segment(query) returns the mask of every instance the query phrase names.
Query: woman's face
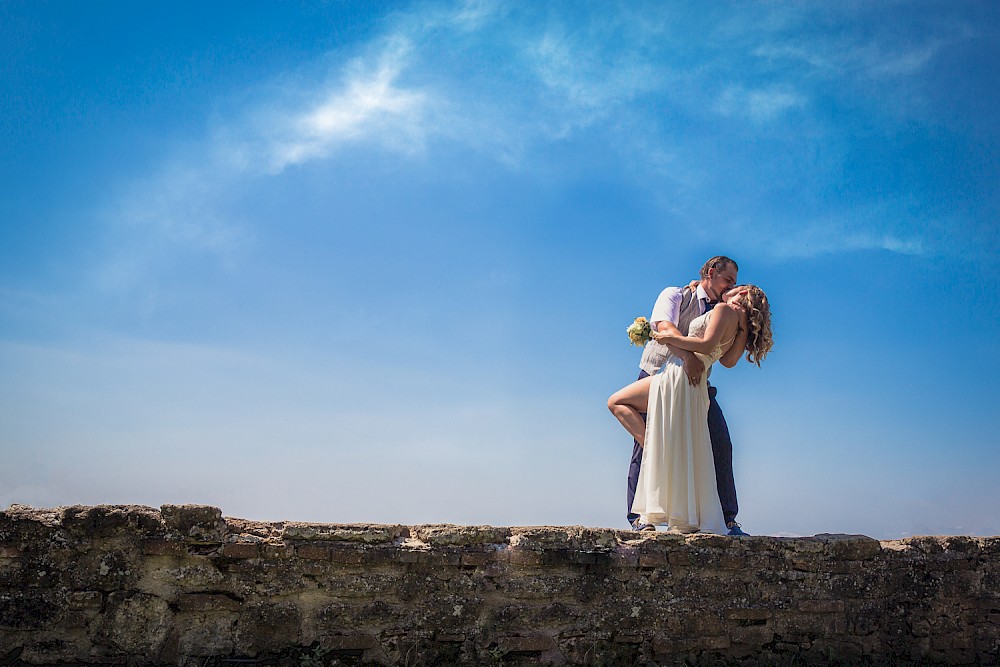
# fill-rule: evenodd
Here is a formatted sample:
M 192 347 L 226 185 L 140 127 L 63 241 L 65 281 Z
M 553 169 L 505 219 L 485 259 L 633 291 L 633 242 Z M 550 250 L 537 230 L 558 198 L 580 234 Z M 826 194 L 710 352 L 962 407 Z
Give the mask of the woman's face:
M 723 300 L 726 303 L 732 303 L 738 300 L 738 299 L 749 292 L 745 287 L 739 286 L 734 288 L 733 288 L 724 293 Z

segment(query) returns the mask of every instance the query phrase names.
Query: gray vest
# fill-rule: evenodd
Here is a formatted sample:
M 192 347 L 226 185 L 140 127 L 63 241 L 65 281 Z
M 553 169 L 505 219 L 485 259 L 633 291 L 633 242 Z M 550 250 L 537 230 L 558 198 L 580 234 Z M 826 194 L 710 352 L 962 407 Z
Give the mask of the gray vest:
M 678 318 L 677 328 L 687 336 L 691 322 L 702 314 L 701 305 L 698 300 L 696 291 L 686 287 L 682 291 L 681 301 Z M 666 345 L 651 340 L 645 347 L 640 363 L 640 369 L 652 375 L 659 371 L 667 357 L 671 355 Z
M 681 307 L 679 313 L 677 325 L 678 329 L 688 336 L 691 322 L 702 314 L 702 307 L 697 298 L 697 291 L 686 287 L 682 292 Z

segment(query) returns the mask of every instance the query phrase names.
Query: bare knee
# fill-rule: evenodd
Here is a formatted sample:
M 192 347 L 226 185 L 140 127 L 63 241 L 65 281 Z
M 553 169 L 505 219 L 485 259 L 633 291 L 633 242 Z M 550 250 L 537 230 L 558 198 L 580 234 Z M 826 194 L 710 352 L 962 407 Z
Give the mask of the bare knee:
M 627 403 L 626 398 L 621 392 L 617 392 L 608 399 L 608 410 L 620 421 L 630 418 L 629 417 L 635 410 Z

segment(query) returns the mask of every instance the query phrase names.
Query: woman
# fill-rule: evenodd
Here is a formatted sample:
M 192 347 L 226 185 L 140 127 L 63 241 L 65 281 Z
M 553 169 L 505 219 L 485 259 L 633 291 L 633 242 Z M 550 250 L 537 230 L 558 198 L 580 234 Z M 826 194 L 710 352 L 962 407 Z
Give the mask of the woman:
M 640 515 L 643 523 L 664 525 L 679 532 L 710 532 L 724 534 L 728 533 L 718 495 L 707 416 L 709 406 L 707 372 L 693 385 L 684 373 L 681 360 L 671 354 L 659 373 L 635 382 L 612 395 L 608 402 L 609 409 L 636 440 L 644 446 L 640 471 L 632 512 Z M 708 367 L 723 356 L 738 340 L 744 344 L 747 360 L 759 366 L 773 345 L 769 306 L 766 295 L 758 286 L 745 285 L 735 287 L 724 295 L 723 301 L 690 324 L 690 335 L 685 336 L 670 322 L 665 331 L 651 333 L 654 338 L 663 343 L 696 353 Z M 640 413 L 647 413 L 645 424 Z

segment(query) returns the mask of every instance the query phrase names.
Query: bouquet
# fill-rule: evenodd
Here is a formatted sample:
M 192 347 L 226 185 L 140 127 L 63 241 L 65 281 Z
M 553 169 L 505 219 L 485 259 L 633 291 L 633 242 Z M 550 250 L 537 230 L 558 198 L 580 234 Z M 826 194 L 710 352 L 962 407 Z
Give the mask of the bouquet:
M 630 340 L 633 345 L 643 347 L 651 338 L 651 325 L 645 317 L 637 317 L 632 324 L 628 327 L 626 331 Z

